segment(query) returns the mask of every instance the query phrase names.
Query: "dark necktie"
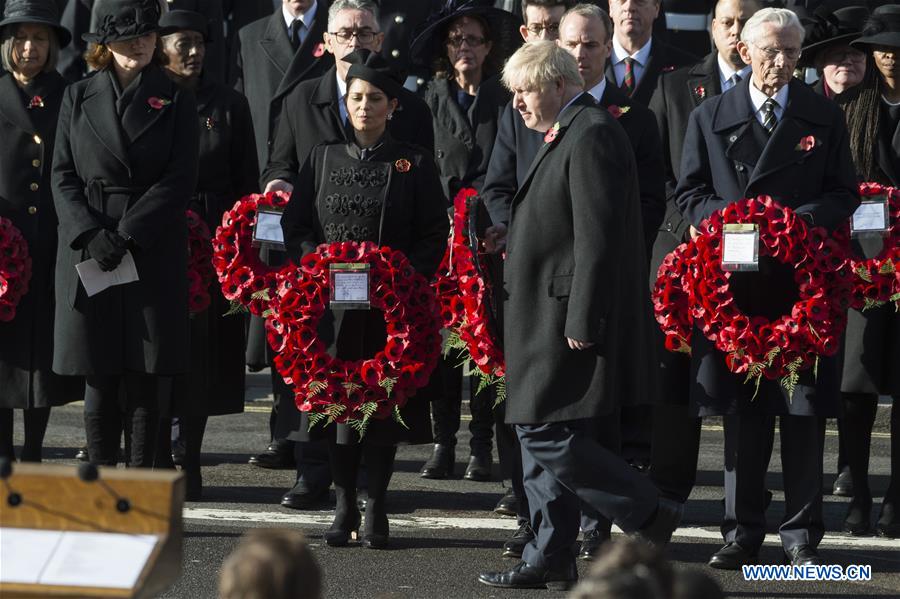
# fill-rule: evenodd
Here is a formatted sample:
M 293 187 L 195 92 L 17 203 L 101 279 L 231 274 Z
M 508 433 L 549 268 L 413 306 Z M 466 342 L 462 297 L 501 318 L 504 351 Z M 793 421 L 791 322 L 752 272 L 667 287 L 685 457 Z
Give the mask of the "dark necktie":
M 739 73 L 735 73 L 728 80 L 730 84 L 729 89 L 736 87 L 742 79 L 741 75 Z
M 763 117 L 762 122 L 763 126 L 770 135 L 777 125 L 777 119 L 775 113 L 775 109 L 778 104 L 774 99 L 768 98 L 764 103 L 762 107 L 762 115 Z
M 300 47 L 301 43 L 301 32 L 305 25 L 301 19 L 295 19 L 290 26 L 290 30 L 289 34 L 291 43 L 295 51 Z
M 632 96 L 635 88 L 634 59 L 630 57 L 627 57 L 623 60 L 625 69 L 621 87 L 622 91 L 628 96 Z

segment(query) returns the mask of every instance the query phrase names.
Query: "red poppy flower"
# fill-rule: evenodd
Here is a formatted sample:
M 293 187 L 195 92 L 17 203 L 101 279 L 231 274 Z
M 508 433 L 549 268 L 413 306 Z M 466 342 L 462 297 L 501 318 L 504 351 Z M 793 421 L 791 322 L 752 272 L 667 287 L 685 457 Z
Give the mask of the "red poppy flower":
M 148 98 L 147 102 L 150 107 L 155 110 L 160 110 L 172 103 L 170 99 L 161 98 L 154 96 Z

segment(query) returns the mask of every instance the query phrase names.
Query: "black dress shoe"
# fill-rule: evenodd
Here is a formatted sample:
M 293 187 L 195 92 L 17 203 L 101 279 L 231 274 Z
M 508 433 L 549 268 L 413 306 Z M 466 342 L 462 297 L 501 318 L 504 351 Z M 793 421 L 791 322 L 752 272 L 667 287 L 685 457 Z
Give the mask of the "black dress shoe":
M 854 491 L 851 474 L 849 468 L 847 467 L 841 470 L 836 479 L 833 486 L 832 495 L 839 496 L 851 497 L 854 495 Z
M 807 545 L 801 545 L 785 550 L 784 563 L 788 565 L 798 566 L 813 565 L 822 565 L 824 562 L 815 549 Z
M 577 581 L 577 571 L 574 562 L 563 567 L 554 569 L 533 567 L 522 561 L 507 572 L 488 572 L 480 574 L 478 578 L 479 582 L 493 587 L 519 589 L 545 588 L 551 590 L 564 591 L 570 589 Z
M 248 463 L 255 466 L 268 469 L 290 469 L 296 467 L 293 450 L 292 443 L 283 441 L 275 441 L 268 446 L 264 451 L 257 455 L 250 458 Z
M 328 488 L 316 489 L 311 489 L 302 478 L 296 482 L 294 487 L 283 496 L 281 500 L 280 505 L 287 508 L 301 510 L 317 509 L 322 507 L 326 504 L 328 497 Z
M 463 477 L 464 479 L 469 480 L 482 482 L 491 480 L 491 470 L 492 460 L 490 454 L 472 454 L 470 458 L 469 462 Z
M 502 557 L 521 558 L 524 549 L 536 536 L 528 521 L 521 523 L 519 527 L 509 540 L 504 543 Z
M 650 522 L 637 532 L 637 535 L 650 543 L 659 547 L 664 547 L 670 540 L 673 533 L 677 528 L 681 520 L 684 508 L 683 504 L 666 498 L 661 497 L 658 501 L 658 507 L 656 512 Z
M 871 530 L 870 527 L 872 503 L 871 497 L 868 501 L 853 499 L 848 507 L 848 511 L 843 523 L 843 531 L 855 536 L 864 536 L 870 534 Z
M 75 459 L 80 461 L 87 462 L 89 461 L 89 456 L 87 447 L 82 447 L 75 453 Z
M 443 479 L 452 476 L 455 466 L 455 447 L 449 445 L 435 444 L 430 458 L 423 466 L 421 473 L 421 478 L 432 479 Z
M 592 560 L 596 555 L 602 545 L 611 538 L 610 531 L 606 530 L 595 529 L 590 531 L 585 532 L 577 558 L 583 560 Z
M 885 501 L 882 506 L 880 515 L 876 525 L 875 531 L 878 536 L 890 538 L 900 538 L 900 520 L 897 513 L 896 504 L 891 501 Z
M 712 556 L 708 561 L 708 565 L 713 568 L 725 570 L 740 570 L 743 565 L 754 564 L 757 560 L 757 553 L 748 551 L 735 542 L 729 542 Z
M 501 516 L 516 517 L 518 516 L 518 500 L 511 488 L 498 502 L 493 511 Z

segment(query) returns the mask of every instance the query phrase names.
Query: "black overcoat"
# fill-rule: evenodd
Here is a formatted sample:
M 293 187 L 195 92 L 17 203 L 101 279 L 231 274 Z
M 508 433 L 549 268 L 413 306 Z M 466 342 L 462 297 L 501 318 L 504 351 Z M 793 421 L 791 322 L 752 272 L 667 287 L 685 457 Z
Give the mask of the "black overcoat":
M 323 35 L 326 29 L 329 2 L 320 0 L 311 30 L 295 53 L 290 41 L 282 11 L 275 11 L 272 15 L 253 22 L 240 30 L 236 46 L 236 65 L 235 88 L 248 98 L 254 128 L 259 171 L 265 169 L 284 98 L 299 82 L 319 76 L 333 64 L 333 56 L 322 49 Z
M 300 170 L 313 148 L 324 142 L 349 142 L 353 140 L 352 127 L 341 124 L 336 69 L 333 65 L 324 75 L 298 84 L 284 99 L 281 118 L 276 131 L 268 165 L 261 177 L 261 188 L 274 179 L 282 179 L 294 183 Z M 403 89 L 399 97 L 399 105 L 387 127 L 394 140 L 418 145 L 430 151 L 434 148 L 434 138 L 431 114 L 425 102 L 410 91 Z
M 479 87 L 474 102 L 465 112 L 456 100 L 456 87 L 447 78 L 432 78 L 425 91 L 424 98 L 433 116 L 435 139 L 435 155 L 445 195 L 452 200 L 461 187 L 472 187 L 480 191 L 483 185 L 498 128 L 498 121 L 505 107 L 510 101 L 510 94 L 503 86 L 498 77 L 492 77 L 484 80 Z
M 727 92 L 703 102 L 690 116 L 685 141 L 676 201 L 689 223 L 697 226 L 712 213 L 739 199 L 765 194 L 802 215 L 809 215 L 816 225 L 832 229 L 844 223 L 860 203 L 843 112 L 836 104 L 816 94 L 800 81 L 791 80 L 784 114 L 761 152 L 755 132 L 761 127 L 756 120 L 748 89 L 750 78 Z M 691 400 L 701 415 L 716 415 L 751 409 L 777 414 L 836 416 L 840 413 L 839 382 L 840 373 L 837 357 L 820 359 L 816 378 L 811 370 L 804 371 L 791 399 L 776 381 L 763 381 L 757 399 L 751 402 L 755 386 L 744 383 L 744 376 L 728 372 L 723 355 L 696 329 L 692 341 L 692 381 Z M 791 268 L 762 261 L 759 273 L 734 273 L 731 279 L 737 300 L 748 311 L 773 318 L 789 310 L 797 295 Z M 800 139 L 812 135 L 821 143 L 808 152 L 797 150 Z
M 675 192 L 680 172 L 681 155 L 690 114 L 704 99 L 721 94 L 721 86 L 717 54 L 713 52 L 697 64 L 661 74 L 650 104 L 650 109 L 656 117 L 661 138 L 665 180 L 666 208 L 663 220 L 655 233 L 650 260 L 650 286 L 655 283 L 658 269 L 667 255 L 688 238 L 689 225 L 675 202 Z M 682 405 L 689 405 L 689 392 L 690 360 L 686 355 L 673 353 L 663 349 L 659 352 L 660 362 L 661 402 Z M 658 347 L 662 348 L 664 339 L 662 332 L 657 330 Z
M 56 257 L 57 221 L 50 185 L 53 146 L 58 116 L 66 82 L 57 72 L 41 73 L 24 89 L 19 88 L 12 74 L 0 70 L 0 136 L 5 141 L 0 148 L 0 216 L 10 219 L 25 238 L 32 261 L 32 273 L 28 293 L 21 298 L 13 321 L 0 323 L 0 408 L 26 408 L 59 405 L 81 398 L 79 380 L 52 373 L 54 295 L 53 274 Z M 43 106 L 27 109 L 32 98 L 40 96 Z
M 118 375 L 127 371 L 166 375 L 184 373 L 188 368 L 187 253 L 187 230 L 185 211 L 196 187 L 198 156 L 197 108 L 194 94 L 179 89 L 158 67 L 150 65 L 141 74 L 134 95 L 121 118 L 117 116 L 113 73 L 105 70 L 68 88 L 60 112 L 52 177 L 54 200 L 59 218 L 59 244 L 56 269 L 56 325 L 53 369 L 60 374 Z M 74 266 L 89 257 L 84 245 L 86 234 L 102 228 L 117 230 L 130 239 L 140 281 L 107 289 L 88 299 Z M 170 101 L 159 109 L 150 107 L 150 98 Z
M 645 269 L 636 168 L 633 153 L 620 151 L 629 144 L 626 134 L 607 111 L 596 107 L 590 95 L 582 95 L 558 116 L 559 131 L 555 141 L 542 145 L 511 205 L 504 275 L 505 313 L 504 341 L 508 392 L 506 422 L 512 424 L 544 423 L 590 418 L 611 413 L 618 405 L 644 403 L 655 394 L 654 381 L 645 375 L 654 367 L 651 347 L 651 319 Z M 570 350 L 565 337 L 597 344 L 584 351 Z
M 407 159 L 413 166 L 406 172 L 392 172 L 384 213 L 381 245 L 404 252 L 415 270 L 431 280 L 444 253 L 449 225 L 446 214 L 446 202 L 440 188 L 440 181 L 431 153 L 419 147 L 393 140 L 385 135 L 384 144 L 371 155 L 370 161 L 394 163 L 397 159 Z M 330 241 L 322 225 L 322 220 L 335 221 L 335 212 L 325 215 L 326 206 L 317 200 L 318 185 L 321 180 L 326 150 L 344 152 L 354 158 L 359 158 L 359 148 L 353 143 L 334 143 L 317 146 L 303 166 L 291 199 L 282 217 L 282 227 L 289 257 L 297 263 L 302 256 L 314 251 L 319 244 Z M 373 355 L 383 347 L 385 330 L 383 317 L 376 311 L 364 312 L 354 311 L 329 311 L 320 324 L 320 337 L 329 341 L 329 352 L 342 358 L 357 359 Z M 409 429 L 403 428 L 392 420 L 372 421 L 366 433 L 366 442 L 379 444 L 410 443 L 426 443 L 431 441 L 429 384 L 411 399 L 400 412 Z M 348 426 L 337 426 L 338 442 L 355 443 L 356 434 Z M 302 441 L 309 439 L 308 420 L 304 412 L 298 431 L 292 433 L 291 438 Z M 313 439 L 321 434 L 321 429 L 312 429 Z M 347 346 L 352 346 L 351 355 L 344 354 Z M 327 327 L 330 318 L 333 326 Z
M 656 88 L 660 74 L 672 71 L 676 68 L 693 64 L 699 58 L 654 37 L 651 46 L 648 61 L 631 97 L 635 102 L 644 106 L 648 106 Z M 613 86 L 617 86 L 615 73 L 611 58 L 607 65 L 606 72 L 607 81 Z

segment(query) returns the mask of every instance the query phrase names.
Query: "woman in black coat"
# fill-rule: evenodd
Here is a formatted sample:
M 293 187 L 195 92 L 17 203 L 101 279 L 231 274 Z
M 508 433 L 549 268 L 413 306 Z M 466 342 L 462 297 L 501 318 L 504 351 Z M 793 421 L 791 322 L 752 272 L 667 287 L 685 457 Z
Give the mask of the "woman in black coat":
M 91 44 L 87 59 L 97 74 L 68 87 L 60 113 L 53 167 L 53 194 L 60 222 L 56 274 L 56 329 L 53 368 L 57 373 L 86 375 L 85 422 L 90 459 L 93 463 L 115 465 L 121 431 L 116 421 L 124 411 L 124 424 L 131 437 L 131 466 L 152 466 L 158 416 L 157 385 L 159 377 L 187 373 L 189 349 L 186 210 L 197 183 L 198 145 L 197 109 L 193 94 L 175 85 L 154 62 L 160 7 L 154 0 L 110 0 L 99 7 L 97 31 L 84 36 Z M 92 258 L 102 271 L 111 271 L 133 259 L 139 280 L 110 287 L 89 297 L 74 266 Z
M 66 83 L 55 69 L 59 49 L 70 41 L 70 34 L 59 25 L 58 10 L 53 0 L 20 0 L 8 3 L 0 27 L 0 54 L 4 69 L 0 74 L 0 168 L 0 216 L 10 219 L 26 240 L 32 261 L 32 274 L 28 293 L 21 299 L 12 322 L 0 322 L 0 455 L 14 460 L 13 439 L 13 409 L 23 409 L 25 434 L 21 456 L 22 461 L 40 461 L 43 442 L 51 407 L 79 399 L 79 380 L 58 376 L 51 371 L 53 337 L 53 273 L 56 250 L 56 218 L 50 186 L 52 151 L 60 105 Z
M 165 72 L 177 84 L 194 92 L 197 98 L 200 141 L 198 185 L 189 207 L 203 218 L 212 233 L 220 225 L 223 213 L 232 207 L 237 199 L 255 191 L 258 177 L 254 138 L 247 100 L 241 94 L 205 75 L 204 60 L 208 38 L 207 19 L 199 13 L 174 9 L 160 18 L 162 61 Z M 183 465 L 187 478 L 187 499 L 200 500 L 202 483 L 199 460 L 203 434 L 208 416 L 243 412 L 245 384 L 244 353 L 245 344 L 244 319 L 238 315 L 226 315 L 230 309 L 215 280 L 208 290 L 213 301 L 208 309 L 191 318 L 190 374 L 173 378 L 172 407 L 163 410 L 157 449 L 157 464 L 169 462 L 171 414 L 178 415 L 182 440 L 185 448 Z
M 379 55 L 360 49 L 344 59 L 353 63 L 348 73 L 347 111 L 355 133 L 355 142 L 317 145 L 303 167 L 281 222 L 289 257 L 296 262 L 321 244 L 342 241 L 371 241 L 403 252 L 417 271 L 430 279 L 441 260 L 448 228 L 446 206 L 432 156 L 424 149 L 391 139 L 386 132 L 386 121 L 397 107 L 401 86 L 399 77 Z M 371 422 L 361 442 L 353 429 L 344 425 L 310 431 L 314 435 L 328 434 L 330 460 L 337 501 L 334 525 L 324 534 L 328 545 L 345 545 L 361 523 L 356 501 L 356 482 L 360 460 L 364 455 L 368 476 L 368 496 L 363 544 L 371 548 L 384 548 L 388 539 L 388 523 L 384 502 L 398 442 L 423 443 L 431 441 L 428 402 L 421 392 L 400 411 L 408 429 L 391 420 Z M 333 339 L 330 350 L 343 360 L 369 357 L 384 347 L 386 324 L 378 311 L 345 310 L 333 312 L 334 331 L 320 327 L 320 337 Z M 333 194 L 369 199 L 376 210 L 347 211 L 331 199 Z M 371 178 L 325 177 L 323 173 L 356 172 L 362 169 L 391 173 L 378 183 Z M 298 440 L 307 440 L 307 422 L 304 416 Z M 401 160 L 407 160 L 409 168 L 400 169 Z

